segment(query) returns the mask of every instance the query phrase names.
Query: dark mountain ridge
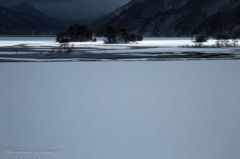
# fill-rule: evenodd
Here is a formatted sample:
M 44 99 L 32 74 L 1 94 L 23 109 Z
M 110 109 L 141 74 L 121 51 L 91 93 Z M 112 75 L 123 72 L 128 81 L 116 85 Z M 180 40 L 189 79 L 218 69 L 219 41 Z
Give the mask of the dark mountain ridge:
M 62 20 L 61 20 L 54 18 L 48 16 L 35 8 L 30 5 L 26 3 L 21 3 L 21 4 L 14 6 L 8 9 L 15 12 L 16 12 L 28 14 L 34 16 L 39 19 L 45 22 L 56 25 L 59 25 L 65 22 Z
M 54 35 L 61 31 L 65 31 L 67 29 L 66 28 L 59 26 L 58 26 L 44 22 L 33 16 L 28 14 L 14 12 L 0 7 L 0 34 L 3 35 Z
M 108 15 L 109 14 L 104 14 L 97 17 L 88 19 L 80 19 L 72 21 L 66 21 L 59 25 L 66 27 L 69 27 L 71 25 L 78 24 L 83 25 L 87 25 L 87 26 L 91 24 L 95 21 Z
M 29 5 L 25 3 L 22 3 L 18 5 L 10 8 L 6 8 L 0 7 L 0 34 L 5 35 L 39 35 L 37 34 L 44 35 L 54 35 L 62 31 L 66 31 L 67 27 L 74 24 L 88 25 L 100 18 L 105 16 L 107 15 L 102 15 L 95 18 L 87 19 L 81 19 L 74 21 L 65 21 L 53 18 L 48 16 L 30 5 Z
M 235 28 L 236 31 L 240 27 L 239 18 L 238 13 L 239 15 L 238 9 L 240 5 L 240 0 L 173 0 L 146 0 L 142 1 L 131 1 L 132 4 L 127 8 L 122 10 L 115 15 L 115 11 L 110 15 L 97 21 L 90 25 L 90 28 L 95 32 L 97 36 L 102 36 L 105 29 L 108 25 L 113 25 L 129 27 L 129 31 L 138 34 L 142 34 L 145 36 L 168 37 L 173 36 L 177 37 L 184 36 L 190 36 L 194 34 L 205 34 L 212 35 L 217 34 L 215 30 L 219 30 L 230 33 L 231 29 L 229 28 Z M 227 14 L 228 18 L 225 18 Z
M 74 21 L 64 21 L 50 17 L 41 12 L 29 5 L 24 3 L 7 9 L 0 8 L 0 34 L 21 34 L 25 35 L 34 34 L 54 34 L 60 31 L 65 31 L 68 26 L 77 23 L 81 25 L 89 25 L 90 29 L 94 32 L 96 36 L 103 36 L 106 26 L 111 25 L 124 26 L 128 28 L 130 32 L 137 34 L 141 34 L 145 36 L 166 37 L 172 37 L 191 36 L 195 34 L 205 34 L 210 36 L 214 36 L 220 32 L 224 33 L 240 35 L 240 0 L 161 0 L 132 0 L 127 4 L 119 8 L 107 15 L 89 19 L 81 19 Z
M 39 19 L 47 23 L 48 23 L 65 27 L 69 27 L 70 25 L 79 24 L 84 25 L 88 25 L 101 18 L 106 16 L 108 14 L 101 15 L 97 17 L 93 18 L 86 19 L 70 20 L 71 21 L 62 20 L 54 18 L 51 17 L 47 15 L 30 5 L 26 3 L 21 3 L 21 4 L 14 6 L 10 8 L 5 8 L 7 9 L 11 11 L 12 11 L 20 13 L 28 14 L 34 16 Z

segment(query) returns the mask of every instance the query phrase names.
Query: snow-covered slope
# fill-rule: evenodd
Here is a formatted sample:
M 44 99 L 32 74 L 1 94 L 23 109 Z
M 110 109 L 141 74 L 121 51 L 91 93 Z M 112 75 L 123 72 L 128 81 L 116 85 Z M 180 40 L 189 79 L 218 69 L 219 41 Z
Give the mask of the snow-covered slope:
M 91 30 L 95 32 L 105 24 L 113 18 L 117 16 L 125 10 L 129 9 L 131 7 L 135 4 L 139 2 L 146 1 L 144 0 L 133 0 L 128 3 L 117 9 L 110 14 L 100 19 L 99 19 L 89 26 Z
M 205 22 L 212 16 L 217 15 L 223 12 L 231 12 L 230 15 L 236 17 L 235 21 L 239 21 L 239 17 L 237 16 L 237 12 L 233 12 L 231 11 L 239 7 L 240 1 L 236 0 L 175 0 L 144 0 L 146 1 L 137 2 L 133 4 L 129 7 L 125 9 L 121 10 L 117 10 L 107 17 L 95 22 L 91 26 L 97 35 L 102 35 L 106 27 L 107 26 L 112 24 L 120 26 L 124 26 L 128 28 L 131 32 L 140 33 L 146 36 L 190 36 L 197 31 L 198 33 L 200 28 L 203 30 L 213 24 L 207 23 Z M 224 28 L 221 29 L 226 31 L 230 24 L 225 24 Z M 220 19 L 224 17 L 223 13 L 223 17 L 219 17 Z M 214 25 L 218 26 L 218 23 Z M 236 23 L 238 26 L 240 23 Z M 204 27 L 199 27 L 202 25 Z

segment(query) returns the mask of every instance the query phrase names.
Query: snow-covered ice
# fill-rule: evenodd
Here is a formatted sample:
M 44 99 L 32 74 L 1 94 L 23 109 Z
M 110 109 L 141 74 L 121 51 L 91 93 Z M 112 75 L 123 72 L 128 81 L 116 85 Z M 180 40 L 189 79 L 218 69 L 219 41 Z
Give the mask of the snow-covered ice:
M 142 53 L 151 52 L 193 52 L 191 51 L 198 52 L 207 52 L 211 53 L 215 52 L 219 53 L 226 52 L 234 52 L 236 48 L 181 48 L 178 46 L 187 45 L 194 45 L 190 38 L 144 38 L 144 41 L 137 42 L 139 44 L 134 43 L 128 44 L 103 44 L 103 37 L 97 37 L 97 42 L 74 42 L 69 45 L 74 44 L 74 48 L 75 47 L 81 50 L 81 47 L 85 52 L 87 49 L 89 53 L 129 53 L 144 52 Z M 13 46 L 24 47 L 22 46 L 33 48 L 38 49 L 42 47 L 49 47 L 48 49 L 42 48 L 42 51 L 50 51 L 53 47 L 57 47 L 60 45 L 55 42 L 55 37 L 0 37 L 0 47 L 9 47 Z M 215 44 L 215 40 L 211 39 L 204 45 L 211 45 Z M 15 53 L 14 49 L 11 53 Z M 1 53 L 7 53 L 5 52 L 0 52 Z
M 239 83 L 240 79 L 239 69 L 240 61 L 229 60 L 227 61 L 193 61 L 161 62 L 113 62 L 56 63 L 0 63 L 0 150 L 0 159 L 7 159 L 17 158 L 54 159 L 135 159 L 193 159 L 197 158 L 202 159 L 240 159 L 240 106 L 240 87 Z M 61 153 L 57 155 L 39 153 L 35 158 L 34 155 L 20 157 L 4 152 L 7 147 L 16 150 L 27 150 L 62 149 Z

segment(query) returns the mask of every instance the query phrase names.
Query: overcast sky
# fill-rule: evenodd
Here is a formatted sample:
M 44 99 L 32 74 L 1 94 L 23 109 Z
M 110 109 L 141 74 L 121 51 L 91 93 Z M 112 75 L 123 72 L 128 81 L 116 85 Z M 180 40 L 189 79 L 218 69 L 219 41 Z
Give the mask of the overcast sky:
M 1 6 L 5 6 L 9 7 L 20 4 L 21 3 L 27 3 L 33 6 L 48 15 L 52 17 L 62 19 L 69 20 L 89 18 L 95 17 L 100 15 L 108 13 L 130 1 L 131 0 L 78 0 L 9 0 L 7 1 L 1 0 L 0 3 Z

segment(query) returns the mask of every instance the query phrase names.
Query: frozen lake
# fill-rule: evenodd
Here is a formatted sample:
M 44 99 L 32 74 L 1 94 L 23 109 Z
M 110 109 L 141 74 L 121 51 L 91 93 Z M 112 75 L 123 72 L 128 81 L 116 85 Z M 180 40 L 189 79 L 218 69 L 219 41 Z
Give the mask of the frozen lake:
M 125 61 L 133 60 L 138 61 L 148 61 L 191 60 L 202 60 L 225 59 L 240 59 L 240 47 L 232 48 L 185 48 L 179 47 L 185 45 L 194 45 L 190 38 L 144 38 L 144 41 L 139 42 L 135 43 L 125 44 L 103 44 L 103 37 L 98 37 L 96 42 L 78 42 L 70 43 L 70 47 L 73 46 L 71 49 L 71 54 L 67 54 L 67 49 L 59 49 L 60 44 L 55 42 L 55 37 L 0 37 L 0 62 L 9 62 L 40 61 L 108 61 L 116 60 Z M 204 45 L 209 46 L 215 44 L 215 40 L 211 39 Z
M 240 159 L 240 97 L 240 76 L 239 72 L 240 60 L 219 60 L 217 61 L 190 61 L 126 62 L 93 62 L 37 63 L 0 63 L 0 150 L 0 159 L 7 159 L 18 158 L 53 159 L 144 159 L 236 159 Z M 14 157 L 13 150 L 36 150 L 41 151 L 35 158 L 33 151 L 28 158 L 27 154 Z M 53 155 L 46 152 L 52 150 L 59 150 L 57 154 Z

